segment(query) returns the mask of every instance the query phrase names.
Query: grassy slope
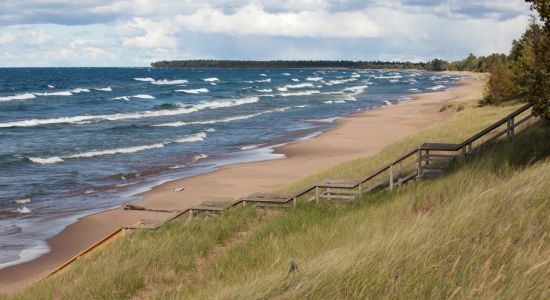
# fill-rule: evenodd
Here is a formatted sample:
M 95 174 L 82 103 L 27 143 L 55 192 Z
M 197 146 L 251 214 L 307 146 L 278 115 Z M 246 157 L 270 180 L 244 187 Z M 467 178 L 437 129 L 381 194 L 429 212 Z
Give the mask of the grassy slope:
M 286 213 L 266 213 L 249 208 L 230 211 L 219 217 L 190 222 L 181 221 L 154 232 L 142 232 L 128 236 L 80 261 L 67 271 L 34 285 L 14 298 L 150 298 L 374 298 L 449 297 L 540 298 L 550 297 L 550 138 L 550 127 L 546 122 L 517 137 L 514 143 L 502 142 L 468 160 L 466 164 L 457 164 L 443 176 L 391 193 L 384 191 L 368 195 L 351 205 L 323 204 L 317 206 L 304 204 Z M 285 189 L 289 191 L 298 189 L 321 178 L 356 178 L 366 174 L 391 158 L 424 141 L 458 141 L 511 111 L 516 107 L 476 108 L 471 100 L 464 103 L 466 109 L 456 114 L 451 121 L 407 138 L 388 147 L 378 155 L 341 165 L 301 181 Z M 298 264 L 300 271 L 288 274 L 289 262 L 293 258 Z

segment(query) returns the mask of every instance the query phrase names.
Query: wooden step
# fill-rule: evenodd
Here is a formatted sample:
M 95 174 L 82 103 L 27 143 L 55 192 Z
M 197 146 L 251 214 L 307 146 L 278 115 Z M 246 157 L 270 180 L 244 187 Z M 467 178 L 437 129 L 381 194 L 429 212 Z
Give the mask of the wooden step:
M 324 180 L 318 183 L 317 186 L 321 188 L 345 188 L 349 189 L 357 187 L 361 182 L 360 180 L 345 180 L 331 179 L 327 179 L 329 180 Z

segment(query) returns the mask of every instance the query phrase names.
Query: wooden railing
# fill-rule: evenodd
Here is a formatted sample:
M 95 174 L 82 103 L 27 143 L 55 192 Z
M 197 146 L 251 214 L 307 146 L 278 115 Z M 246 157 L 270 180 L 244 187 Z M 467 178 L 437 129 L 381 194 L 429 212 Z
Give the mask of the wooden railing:
M 239 199 L 225 206 L 220 206 L 205 204 L 176 212 L 169 218 L 160 223 L 154 224 L 139 223 L 135 225 L 119 228 L 100 241 L 89 247 L 63 264 L 48 275 L 48 277 L 60 271 L 82 256 L 122 235 L 128 230 L 154 230 L 171 221 L 185 215 L 190 219 L 198 215 L 218 213 L 231 208 L 253 204 L 260 207 L 285 207 L 296 206 L 298 200 L 304 198 L 309 202 L 318 202 L 322 199 L 333 200 L 352 200 L 372 190 L 386 187 L 390 190 L 405 184 L 411 180 L 420 181 L 423 177 L 438 174 L 454 159 L 463 159 L 504 134 L 511 140 L 520 126 L 534 117 L 529 110 L 533 105 L 527 104 L 462 142 L 458 144 L 436 143 L 425 143 L 413 149 L 382 167 L 366 177 L 356 180 L 324 180 L 308 187 L 292 195 L 284 195 L 264 193 L 257 193 Z

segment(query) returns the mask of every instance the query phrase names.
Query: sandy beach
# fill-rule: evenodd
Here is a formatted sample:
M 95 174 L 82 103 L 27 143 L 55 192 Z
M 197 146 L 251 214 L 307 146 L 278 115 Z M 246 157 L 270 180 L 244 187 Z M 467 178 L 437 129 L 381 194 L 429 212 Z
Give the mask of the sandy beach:
M 439 112 L 441 105 L 448 101 L 463 98 L 480 97 L 481 87 L 484 83 L 483 74 L 459 73 L 467 76 L 458 87 L 431 93 L 414 95 L 414 100 L 404 103 L 361 112 L 337 120 L 334 128 L 308 140 L 292 143 L 276 148 L 275 153 L 284 154 L 287 158 L 258 162 L 228 165 L 209 173 L 168 182 L 140 195 L 144 198 L 137 205 L 155 209 L 180 210 L 206 202 L 228 202 L 255 192 L 267 192 L 291 183 L 302 178 L 343 162 L 377 153 L 385 146 L 401 138 L 447 119 L 451 116 L 452 111 Z M 119 227 L 134 224 L 141 220 L 161 221 L 171 215 L 166 213 L 139 211 L 129 211 L 118 208 L 83 217 L 47 241 L 51 248 L 50 252 L 34 260 L 0 270 L 0 293 L 18 290 L 42 278 L 52 270 L 70 258 Z M 184 191 L 174 192 L 175 188 L 185 187 Z

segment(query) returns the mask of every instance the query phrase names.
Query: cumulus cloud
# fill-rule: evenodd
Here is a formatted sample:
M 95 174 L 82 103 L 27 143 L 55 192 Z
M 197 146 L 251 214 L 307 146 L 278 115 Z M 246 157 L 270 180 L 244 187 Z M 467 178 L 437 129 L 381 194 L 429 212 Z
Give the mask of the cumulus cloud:
M 512 39 L 520 37 L 528 21 L 529 7 L 524 1 L 512 0 L 332 0 L 90 0 L 83 1 L 63 0 L 0 0 L 0 66 L 68 66 L 89 65 L 142 66 L 159 59 L 206 58 L 241 59 L 376 59 L 425 60 L 437 57 L 450 60 L 462 58 L 470 52 L 480 55 L 508 51 Z
M 248 5 L 238 9 L 233 14 L 226 14 L 219 9 L 205 8 L 197 10 L 194 14 L 177 17 L 177 23 L 183 25 L 187 30 L 214 33 L 221 33 L 233 35 L 265 35 L 295 37 L 354 38 L 363 38 L 376 37 L 381 34 L 381 29 L 363 12 L 338 12 L 314 11 L 269 13 L 259 6 L 255 5 Z

